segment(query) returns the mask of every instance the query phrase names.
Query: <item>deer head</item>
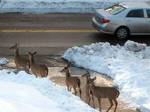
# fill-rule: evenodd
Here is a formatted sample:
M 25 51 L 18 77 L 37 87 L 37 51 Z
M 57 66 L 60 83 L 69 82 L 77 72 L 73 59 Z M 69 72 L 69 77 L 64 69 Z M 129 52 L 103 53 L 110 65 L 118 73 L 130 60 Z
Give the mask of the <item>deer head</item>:
M 15 56 L 19 56 L 18 44 L 17 43 L 8 49 L 13 50 L 14 50 L 15 54 Z
M 18 48 L 18 44 L 16 42 L 16 44 L 10 47 L 9 49 L 11 50 L 15 50 L 15 52 Z
M 87 83 L 89 86 L 90 87 L 92 87 L 94 84 L 95 79 L 96 81 L 96 77 L 92 78 L 89 77 Z
M 34 61 L 34 55 L 38 53 L 36 52 L 32 52 L 34 53 L 28 52 L 29 59 L 30 63 L 33 63 Z
M 71 63 L 67 63 L 69 64 L 60 71 L 61 73 L 65 72 L 65 73 L 69 71 L 69 67 L 71 66 Z
M 10 47 L 9 49 L 12 50 L 16 50 L 18 48 L 18 44 L 16 42 L 16 44 Z

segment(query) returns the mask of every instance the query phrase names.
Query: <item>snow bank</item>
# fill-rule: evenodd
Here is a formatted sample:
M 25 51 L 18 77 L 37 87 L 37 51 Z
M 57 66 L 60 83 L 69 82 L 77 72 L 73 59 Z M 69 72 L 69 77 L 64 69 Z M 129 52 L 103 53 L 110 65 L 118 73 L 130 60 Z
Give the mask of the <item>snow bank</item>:
M 5 58 L 0 58 L 0 65 L 3 65 L 8 63 L 8 60 Z
M 75 47 L 68 49 L 65 53 L 63 57 L 78 66 L 90 69 L 96 71 L 100 73 L 106 74 L 114 79 L 114 81 L 118 86 L 119 84 L 121 94 L 120 98 L 121 98 L 131 105 L 131 106 L 135 106 L 140 108 L 145 112 L 149 112 L 150 110 L 150 81 L 150 47 L 144 44 L 141 44 L 130 41 L 127 41 L 124 46 L 117 45 L 115 46 L 111 45 L 108 43 L 98 43 L 90 45 L 85 45 L 81 47 Z
M 0 70 L 0 91 L 1 89 L 0 96 L 0 110 L 3 112 L 97 112 L 79 99 L 81 98 L 75 96 L 70 93 L 65 89 L 62 87 L 53 84 L 52 82 L 45 78 L 43 79 L 39 79 L 26 73 L 22 71 L 16 74 L 12 71 L 8 70 Z
M 147 1 L 145 0 L 1 0 L 0 5 L 0 11 L 1 13 L 6 12 L 22 12 L 39 13 L 57 12 L 88 12 L 93 12 L 98 8 L 102 8 L 114 3 L 122 1 Z

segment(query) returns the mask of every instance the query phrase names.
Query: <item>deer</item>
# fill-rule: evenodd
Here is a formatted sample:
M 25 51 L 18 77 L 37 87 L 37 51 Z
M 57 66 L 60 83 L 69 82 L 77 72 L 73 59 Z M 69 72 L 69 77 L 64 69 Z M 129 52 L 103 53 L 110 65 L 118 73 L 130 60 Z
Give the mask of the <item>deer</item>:
M 85 92 L 87 100 L 88 105 L 90 105 L 90 100 L 89 87 L 88 82 L 91 81 L 90 74 L 88 71 L 84 74 L 80 76 L 83 77 L 85 77 L 86 83 L 85 88 Z M 93 102 L 93 105 L 95 108 L 94 104 Z M 92 96 L 92 98 L 93 98 L 93 97 Z
M 34 59 L 34 55 L 38 53 L 36 52 L 32 52 L 34 53 L 28 52 L 29 60 L 30 65 L 29 63 L 30 66 L 29 67 L 31 71 L 36 77 L 36 78 L 39 77 L 47 77 L 48 75 L 48 67 L 46 65 L 40 64 L 36 64 Z
M 69 90 L 70 92 L 72 87 L 73 88 L 76 96 L 77 93 L 77 88 L 79 91 L 80 97 L 81 99 L 81 88 L 80 87 L 81 83 L 79 77 L 73 76 L 71 76 L 71 74 L 69 70 L 69 68 L 71 64 L 70 63 L 59 72 L 64 73 L 65 73 L 66 76 L 65 79 L 66 84 L 68 92 Z
M 14 50 L 14 61 L 16 68 L 17 69 L 21 68 L 26 69 L 24 70 L 28 72 L 29 67 L 28 69 L 29 65 L 29 60 L 20 55 L 19 52 L 18 44 L 17 43 L 8 49 L 13 50 Z
M 89 100 L 90 103 L 90 101 L 92 96 L 93 103 L 94 105 L 94 97 L 93 99 L 94 95 L 97 99 L 99 104 L 99 109 L 101 112 L 101 98 L 108 98 L 109 102 L 110 102 L 110 106 L 106 112 L 109 112 L 112 107 L 114 104 L 115 102 L 115 107 L 114 112 L 116 112 L 117 107 L 118 105 L 117 98 L 118 98 L 120 93 L 118 89 L 114 87 L 103 87 L 95 86 L 94 82 L 96 79 L 96 77 L 92 78 L 88 77 L 89 78 L 88 82 L 89 88 L 89 93 L 91 96 Z

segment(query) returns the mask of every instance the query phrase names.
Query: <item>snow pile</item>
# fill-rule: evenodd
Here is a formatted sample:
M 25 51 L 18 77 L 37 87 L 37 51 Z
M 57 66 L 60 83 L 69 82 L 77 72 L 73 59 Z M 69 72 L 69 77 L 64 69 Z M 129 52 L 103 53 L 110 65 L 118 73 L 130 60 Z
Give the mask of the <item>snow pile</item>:
M 98 43 L 90 45 L 85 45 L 81 47 L 75 47 L 68 49 L 65 53 L 63 57 L 78 66 L 90 69 L 96 71 L 100 73 L 106 74 L 114 79 L 114 82 L 119 86 L 121 94 L 120 98 L 121 98 L 133 106 L 135 106 L 143 110 L 143 112 L 149 112 L 150 110 L 150 96 L 149 98 L 150 92 L 150 63 L 150 47 L 145 45 L 146 44 L 139 44 L 131 41 L 127 41 L 124 46 L 117 45 L 115 46 L 111 45 L 108 43 Z
M 3 65 L 8 63 L 8 60 L 5 58 L 0 58 L 0 65 Z
M 43 79 L 38 79 L 22 71 L 16 74 L 12 71 L 8 70 L 0 70 L 0 91 L 1 89 L 0 96 L 0 110 L 2 110 L 2 112 L 96 112 L 95 110 L 91 108 L 86 104 L 81 101 L 80 98 L 75 96 L 70 93 L 65 89 L 62 87 L 54 85 L 52 82 L 45 78 Z
M 1 13 L 6 12 L 22 12 L 39 13 L 57 12 L 88 12 L 93 12 L 98 8 L 102 8 L 110 5 L 117 2 L 126 1 L 148 1 L 146 0 L 1 0 L 0 5 L 0 11 Z
M 143 50 L 147 47 L 145 46 L 147 45 L 143 44 L 136 43 L 132 41 L 127 41 L 124 46 L 126 50 L 133 51 L 134 52 L 138 52 Z

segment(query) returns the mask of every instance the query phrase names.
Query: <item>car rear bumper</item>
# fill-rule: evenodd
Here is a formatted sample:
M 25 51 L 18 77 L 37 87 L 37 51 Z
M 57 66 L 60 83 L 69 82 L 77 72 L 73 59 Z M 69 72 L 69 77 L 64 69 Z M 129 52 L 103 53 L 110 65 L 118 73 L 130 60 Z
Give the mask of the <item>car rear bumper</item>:
M 102 33 L 111 34 L 113 34 L 113 32 L 108 31 L 106 28 L 106 24 L 99 24 L 96 20 L 94 16 L 92 19 L 92 26 L 97 30 Z

